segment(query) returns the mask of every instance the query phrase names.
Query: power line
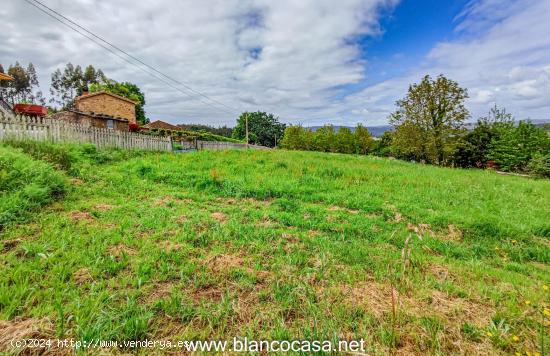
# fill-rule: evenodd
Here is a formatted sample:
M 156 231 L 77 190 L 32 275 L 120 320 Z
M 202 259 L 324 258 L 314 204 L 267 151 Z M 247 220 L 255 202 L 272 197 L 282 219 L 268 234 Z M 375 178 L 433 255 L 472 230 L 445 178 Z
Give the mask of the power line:
M 182 86 L 188 90 L 210 101 L 229 109 L 230 111 L 215 106 L 199 98 L 198 99 L 204 104 L 223 111 L 230 114 L 238 114 L 238 110 L 227 105 L 217 100 L 212 98 L 205 94 L 192 88 L 188 85 L 169 76 L 144 62 L 138 58 L 130 54 L 87 29 L 37 0 L 24 0 L 28 3 L 42 12 L 81 35 L 85 37 L 96 44 L 122 60 L 136 67 L 151 76 L 159 80 L 182 93 L 192 98 L 193 96 L 167 81 L 163 78 L 166 78 Z M 127 58 L 114 51 L 113 49 L 118 51 L 137 62 L 162 76 L 160 77 L 131 61 Z M 69 22 L 69 24 L 55 16 L 56 15 Z M 77 29 L 82 29 L 85 33 Z M 98 39 L 101 43 L 94 39 Z M 113 48 L 110 48 L 105 45 L 107 45 Z

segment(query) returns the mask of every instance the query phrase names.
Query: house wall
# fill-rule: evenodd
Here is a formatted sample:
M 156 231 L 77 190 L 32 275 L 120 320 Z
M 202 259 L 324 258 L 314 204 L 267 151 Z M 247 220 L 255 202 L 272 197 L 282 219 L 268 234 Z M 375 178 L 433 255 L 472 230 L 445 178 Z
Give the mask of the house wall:
M 64 111 L 52 115 L 52 118 L 60 121 L 64 121 L 69 123 L 76 124 L 86 127 L 108 128 L 107 119 L 97 118 L 92 117 L 87 115 L 84 115 L 69 111 Z M 113 129 L 119 131 L 123 131 L 127 132 L 129 128 L 128 122 L 124 122 L 113 120 Z
M 92 112 L 115 117 L 119 117 L 127 119 L 131 123 L 136 123 L 135 110 L 135 104 L 104 94 L 86 97 L 81 97 L 76 100 L 76 110 L 86 112 Z

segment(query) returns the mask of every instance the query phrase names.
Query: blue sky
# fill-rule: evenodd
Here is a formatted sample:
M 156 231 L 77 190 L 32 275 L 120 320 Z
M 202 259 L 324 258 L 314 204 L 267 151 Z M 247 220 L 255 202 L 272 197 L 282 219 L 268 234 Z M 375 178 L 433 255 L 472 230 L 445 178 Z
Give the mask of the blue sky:
M 381 36 L 365 36 L 360 42 L 363 57 L 367 62 L 363 86 L 367 86 L 394 76 L 401 75 L 419 64 L 438 42 L 454 40 L 457 36 L 454 30 L 456 24 L 455 20 L 469 0 L 404 0 L 394 8 L 385 12 L 381 18 L 380 25 L 382 32 Z
M 504 106 L 518 118 L 546 119 L 550 118 L 550 0 L 332 0 L 158 0 L 154 2 L 136 2 L 132 0 L 99 1 L 93 12 L 89 11 L 89 0 L 42 0 L 48 5 L 137 57 L 216 101 L 212 102 L 183 88 L 183 94 L 113 56 L 20 0 L 5 0 L 0 8 L 0 60 L 5 67 L 14 62 L 33 62 L 37 68 L 43 92 L 48 92 L 51 73 L 68 62 L 83 65 L 93 64 L 113 79 L 137 83 L 146 94 L 146 112 L 149 117 L 175 123 L 205 123 L 215 125 L 232 125 L 241 111 L 261 110 L 275 113 L 286 123 L 352 125 L 383 125 L 395 107 L 394 102 L 405 95 L 409 85 L 418 81 L 425 75 L 444 74 L 468 89 L 470 96 L 466 103 L 473 120 L 485 114 L 494 105 Z

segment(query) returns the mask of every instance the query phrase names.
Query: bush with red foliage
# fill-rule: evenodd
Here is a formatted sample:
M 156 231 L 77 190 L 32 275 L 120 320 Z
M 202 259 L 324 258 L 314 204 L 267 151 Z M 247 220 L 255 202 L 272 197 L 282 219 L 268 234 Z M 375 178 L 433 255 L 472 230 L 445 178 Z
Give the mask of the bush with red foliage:
M 139 125 L 136 123 L 130 123 L 129 126 L 129 132 L 138 132 L 140 129 Z

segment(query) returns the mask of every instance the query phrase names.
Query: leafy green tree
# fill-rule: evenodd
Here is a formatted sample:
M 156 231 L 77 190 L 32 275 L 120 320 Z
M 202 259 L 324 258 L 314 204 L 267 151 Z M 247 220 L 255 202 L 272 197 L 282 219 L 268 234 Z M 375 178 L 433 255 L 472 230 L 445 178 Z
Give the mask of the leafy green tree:
M 34 103 L 44 105 L 45 101 L 39 87 L 38 77 L 34 65 L 30 62 L 26 69 L 17 62 L 15 64 L 9 66 L 7 74 L 11 76 L 13 80 L 0 82 L 2 86 L 0 94 L 2 98 L 12 104 L 23 103 Z M 4 73 L 3 66 L 0 71 Z
M 475 167 L 482 168 L 486 166 L 491 142 L 499 139 L 502 134 L 507 131 L 513 129 L 514 125 L 514 119 L 512 115 L 506 112 L 504 108 L 500 109 L 495 105 L 490 111 L 488 115 L 479 119 L 474 129 L 470 131 L 460 138 L 457 144 L 457 148 L 454 154 L 454 161 L 456 165 L 465 168 Z
M 550 136 L 542 129 L 527 121 L 520 121 L 516 127 L 503 131 L 501 135 L 492 141 L 489 148 L 488 158 L 494 161 L 498 168 L 504 171 L 527 172 L 530 161 L 534 158 L 541 160 L 540 155 L 547 155 L 550 150 Z
M 333 125 L 326 125 L 316 130 L 314 134 L 311 141 L 311 149 L 316 151 L 327 152 L 335 152 L 336 149 L 335 146 L 336 139 L 335 141 L 336 134 Z
M 106 81 L 107 79 L 100 69 L 95 69 L 92 65 L 88 65 L 83 72 L 82 68 L 79 65 L 75 66 L 71 63 L 68 63 L 63 70 L 57 69 L 51 76 L 51 84 L 50 91 L 51 97 L 50 102 L 64 109 L 68 109 L 74 107 L 74 98 L 83 94 L 91 85 Z
M 374 141 L 372 153 L 377 156 L 386 157 L 392 156 L 391 155 L 392 151 L 391 151 L 393 135 L 394 133 L 390 131 L 385 131 L 381 137 Z
M 92 83 L 89 87 L 90 92 L 106 91 L 132 100 L 137 103 L 135 111 L 137 122 L 142 125 L 149 122 L 145 114 L 144 108 L 145 102 L 145 96 L 138 86 L 132 83 L 126 82 L 122 82 L 120 83 L 110 79 L 106 79 L 99 83 Z
M 306 131 L 303 126 L 295 125 L 286 127 L 283 138 L 280 142 L 280 147 L 285 149 L 296 150 L 307 150 L 311 145 L 309 138 Z
M 341 127 L 336 134 L 335 138 L 335 142 L 336 152 L 350 154 L 355 152 L 355 142 L 354 135 L 348 127 Z
M 465 99 L 468 98 L 467 90 L 459 86 L 457 82 L 451 80 L 441 75 L 434 80 L 427 74 L 419 84 L 410 85 L 406 98 L 396 101 L 397 109 L 390 117 L 389 122 L 395 126 L 396 131 L 393 139 L 394 151 L 405 158 L 423 160 L 441 165 L 446 164 L 453 151 L 457 136 L 463 132 L 463 122 L 469 117 L 469 113 L 464 104 Z
M 241 114 L 237 120 L 237 123 L 232 132 L 232 137 L 236 139 L 243 140 L 246 138 L 246 118 L 248 115 L 248 121 L 249 139 L 250 143 L 256 144 L 269 147 L 274 147 L 279 140 L 283 137 L 286 125 L 279 122 L 278 118 L 271 114 L 257 111 L 259 112 L 246 112 Z
M 372 150 L 373 146 L 373 140 L 367 128 L 362 126 L 361 124 L 358 124 L 353 134 L 354 138 L 355 153 L 364 155 L 368 153 Z

